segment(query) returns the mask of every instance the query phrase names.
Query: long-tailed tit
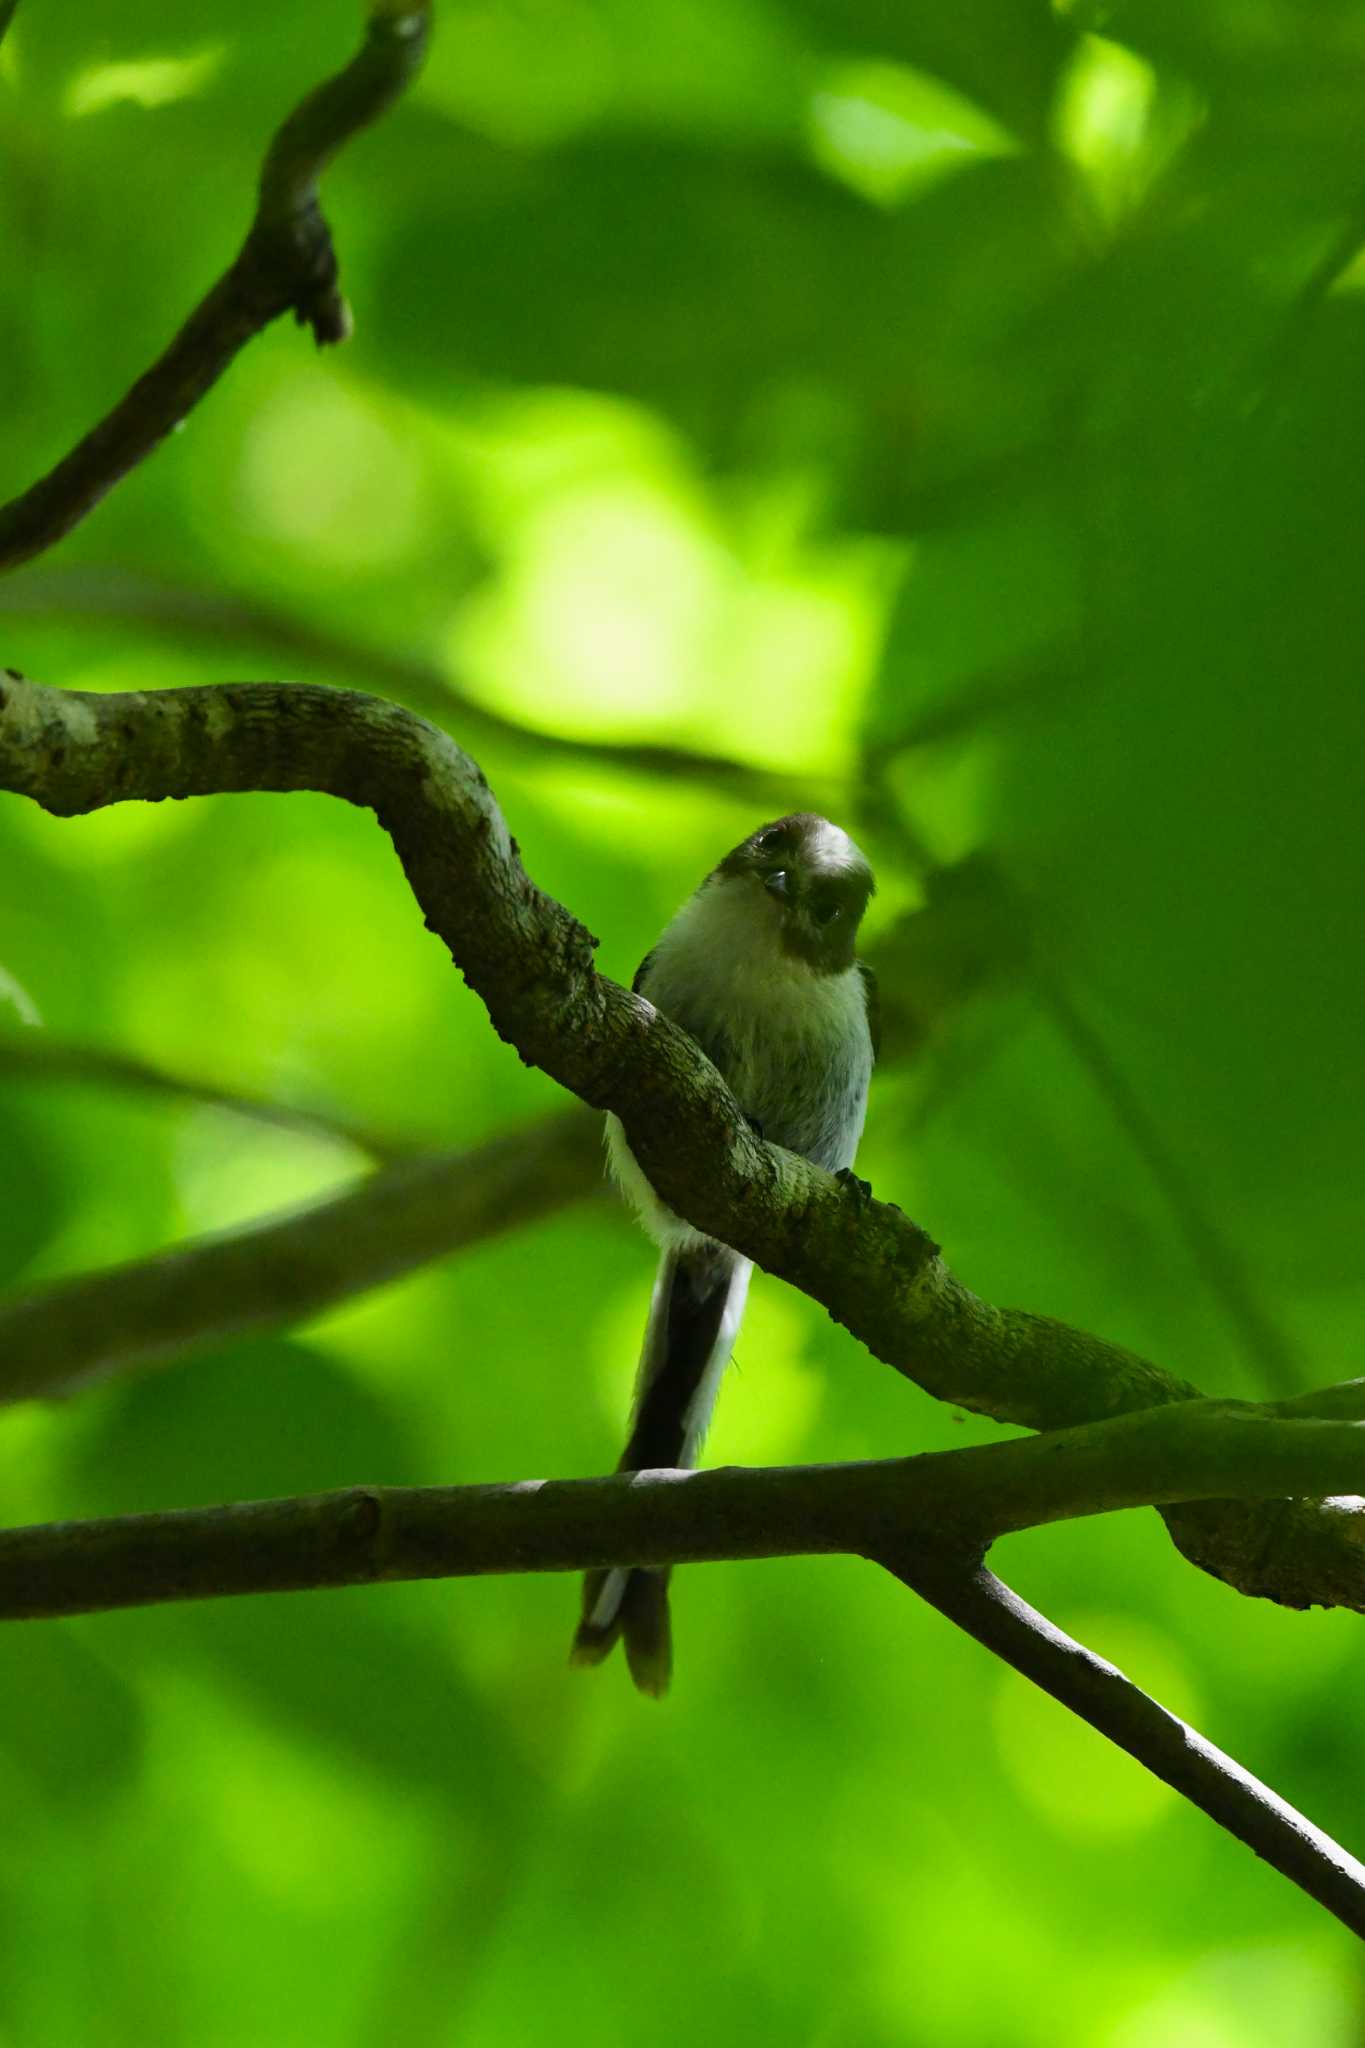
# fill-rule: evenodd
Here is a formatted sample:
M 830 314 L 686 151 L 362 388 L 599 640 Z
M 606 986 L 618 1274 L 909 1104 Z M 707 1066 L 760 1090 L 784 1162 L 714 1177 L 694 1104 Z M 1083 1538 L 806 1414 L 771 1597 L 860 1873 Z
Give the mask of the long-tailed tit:
M 821 817 L 802 812 L 763 826 L 728 854 L 669 923 L 635 975 L 634 990 L 690 1032 L 727 1080 L 742 1108 L 765 1138 L 838 1173 L 851 1169 L 861 1135 L 875 1047 L 875 991 L 869 971 L 855 960 L 856 932 L 875 883 L 867 861 L 844 831 Z M 749 1260 L 694 1229 L 661 1202 L 630 1152 L 620 1121 L 608 1116 L 608 1146 L 613 1174 L 662 1250 L 638 1374 L 630 1434 L 618 1470 L 693 1466 L 740 1323 L 752 1269 Z M 672 1670 L 666 1570 L 636 1567 L 588 1572 L 572 1660 L 597 1664 L 622 1636 L 631 1674 L 641 1691 L 663 1694 Z

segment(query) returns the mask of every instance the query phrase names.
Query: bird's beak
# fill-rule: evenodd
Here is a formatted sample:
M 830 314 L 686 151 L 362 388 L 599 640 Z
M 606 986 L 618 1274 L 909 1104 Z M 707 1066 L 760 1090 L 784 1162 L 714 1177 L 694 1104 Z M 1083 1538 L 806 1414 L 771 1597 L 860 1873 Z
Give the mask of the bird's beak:
M 764 876 L 763 881 L 764 888 L 775 895 L 784 899 L 790 895 L 790 880 L 787 870 L 778 870 Z

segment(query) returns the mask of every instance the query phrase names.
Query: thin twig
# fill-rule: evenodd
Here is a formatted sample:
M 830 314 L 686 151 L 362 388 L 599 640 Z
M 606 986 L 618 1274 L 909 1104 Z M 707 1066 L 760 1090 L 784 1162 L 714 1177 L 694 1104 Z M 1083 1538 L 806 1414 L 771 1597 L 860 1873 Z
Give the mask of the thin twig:
M 403 93 L 421 65 L 429 26 L 431 0 L 413 0 L 406 8 L 380 7 L 371 16 L 362 48 L 345 70 L 310 94 L 279 128 L 266 154 L 254 217 L 239 256 L 199 304 L 164 353 L 112 409 L 51 472 L 0 509 L 0 571 L 33 558 L 73 529 L 117 482 L 149 455 L 207 393 L 246 343 L 286 311 L 311 328 L 319 346 L 342 341 L 350 331 L 350 314 L 338 288 L 335 250 L 317 199 L 317 178 L 335 153 Z
M 1294 371 L 1303 356 L 1324 303 L 1365 246 L 1365 192 L 1358 192 L 1301 284 L 1267 352 L 1259 390 L 1248 417 L 1253 426 L 1273 419 L 1278 405 L 1283 401 Z
M 1104 1042 L 1055 976 L 1036 970 L 1035 979 L 1039 997 L 1151 1175 L 1184 1238 L 1207 1287 L 1223 1311 L 1264 1389 L 1277 1397 L 1289 1394 L 1302 1378 L 1286 1338 L 1258 1300 L 1240 1259 L 1205 1209 L 1191 1179 Z
M 1044 706 L 1055 711 L 1059 704 L 1082 693 L 1093 680 L 1077 649 L 1064 641 L 986 668 L 961 681 L 951 693 L 917 711 L 896 738 L 896 761 L 912 749 L 934 746 L 969 735 L 976 736 L 986 726 L 1004 723 L 1021 712 L 1033 712 Z
M 1234 1332 L 1264 1390 L 1283 1395 L 1300 1380 L 1287 1339 L 1257 1297 L 1250 1275 L 1203 1202 L 1192 1180 L 1103 1041 L 1029 938 L 1028 908 L 995 861 L 978 853 L 952 867 L 939 866 L 890 791 L 897 752 L 868 750 L 862 763 L 865 787 L 888 829 L 893 830 L 923 879 L 930 898 L 924 909 L 902 920 L 901 948 L 912 965 L 907 976 L 918 993 L 923 990 L 922 951 L 926 937 L 960 942 L 958 997 L 969 985 L 965 972 L 1013 965 L 1052 1018 L 1144 1164 L 1189 1248 L 1208 1290 Z M 1104 671 L 1110 614 L 1093 600 L 1107 579 L 1095 573 L 1080 580 L 1089 598 L 1085 636 L 1077 646 L 1061 641 L 1037 655 L 982 674 L 907 728 L 901 750 L 934 743 L 1038 700 L 1062 696 Z M 1365 214 L 1360 207 L 1306 289 L 1301 317 L 1306 318 L 1365 235 Z M 1079 393 L 1060 443 L 1077 457 L 1093 454 L 1093 442 L 1076 431 L 1084 410 Z M 1081 522 L 1078 535 L 1088 553 L 1103 552 L 1108 522 L 1097 514 Z M 1080 473 L 1083 500 L 1095 496 L 1088 467 Z
M 883 942 L 889 971 L 884 976 L 884 1009 L 895 1017 L 901 986 L 908 986 L 919 1012 L 909 1019 L 912 1031 L 927 1033 L 944 1010 L 956 1010 L 972 990 L 1012 977 L 1033 996 L 1055 1025 L 1147 1170 L 1185 1242 L 1205 1284 L 1245 1352 L 1263 1391 L 1281 1396 L 1301 1379 L 1286 1339 L 1259 1300 L 1250 1274 L 1208 1209 L 1177 1153 L 1168 1143 L 1098 1031 L 1090 1024 L 1032 937 L 1029 908 L 994 859 L 978 853 L 950 867 L 930 867 L 923 872 L 926 902 L 892 928 Z M 912 856 L 921 853 L 910 839 Z
M 966 1573 L 915 1560 L 905 1565 L 887 1560 L 888 1569 L 958 1626 L 1100 1732 L 1328 1910 L 1357 1935 L 1365 1938 L 1365 1866 L 1232 1758 L 1136 1686 L 1119 1669 L 1072 1638 L 1031 1607 L 983 1565 Z
M 223 1109 L 245 1119 L 342 1141 L 380 1161 L 391 1162 L 431 1148 L 389 1132 L 382 1132 L 341 1115 L 224 1088 L 218 1084 L 175 1074 L 133 1055 L 111 1049 L 56 1040 L 42 1030 L 30 1028 L 15 1034 L 0 1027 L 0 1078 L 22 1083 L 72 1083 L 120 1090 Z

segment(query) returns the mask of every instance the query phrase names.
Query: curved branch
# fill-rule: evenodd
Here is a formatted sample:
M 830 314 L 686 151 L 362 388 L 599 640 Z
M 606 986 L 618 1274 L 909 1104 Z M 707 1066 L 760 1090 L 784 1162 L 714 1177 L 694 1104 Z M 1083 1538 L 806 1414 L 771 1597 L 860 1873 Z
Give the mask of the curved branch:
M 0 681 L 0 786 L 28 796 L 56 815 L 76 815 L 119 800 L 179 798 L 225 791 L 314 789 L 374 810 L 391 837 L 419 906 L 485 1004 L 498 1034 L 586 1102 L 621 1115 L 638 1160 L 667 1202 L 694 1223 L 820 1301 L 876 1354 L 938 1398 L 1042 1430 L 1199 1396 L 1196 1387 L 1131 1353 L 1048 1318 L 986 1304 L 953 1276 L 930 1237 L 901 1213 L 755 1136 L 719 1075 L 689 1037 L 645 1001 L 594 972 L 592 935 L 531 882 L 480 769 L 451 740 L 398 706 L 353 692 L 267 683 L 101 696 L 47 689 L 12 674 Z M 1365 1605 L 1360 1503 L 1293 1501 L 1248 1511 L 1211 1502 L 1171 1512 L 1172 1531 L 1188 1557 L 1244 1591 L 1291 1603 Z
M 601 1137 L 595 1119 L 576 1109 L 466 1151 L 437 1153 L 398 1161 L 337 1196 L 251 1227 L 209 1236 L 143 1259 L 53 1282 L 0 1302 L 0 1402 L 63 1395 L 109 1374 L 204 1348 L 248 1332 L 297 1322 L 424 1265 L 541 1217 L 590 1194 L 602 1183 Z
M 320 173 L 338 150 L 401 95 L 421 65 L 429 27 L 431 0 L 412 0 L 405 6 L 382 5 L 372 13 L 361 50 L 343 71 L 310 94 L 285 121 L 268 147 L 260 182 L 256 211 L 240 254 L 191 315 L 162 356 L 53 470 L 0 510 L 0 571 L 31 559 L 71 531 L 118 481 L 151 453 L 205 395 L 245 344 L 287 310 L 311 328 L 319 346 L 343 341 L 350 331 L 350 314 L 338 287 L 336 255 L 316 194 Z
M 949 1619 L 1124 1750 L 1326 1908 L 1358 1936 L 1365 1936 L 1365 1866 L 1251 1773 L 1134 1684 L 1123 1672 L 1060 1630 L 983 1566 L 967 1574 L 913 1561 L 905 1566 L 887 1559 L 887 1568 Z

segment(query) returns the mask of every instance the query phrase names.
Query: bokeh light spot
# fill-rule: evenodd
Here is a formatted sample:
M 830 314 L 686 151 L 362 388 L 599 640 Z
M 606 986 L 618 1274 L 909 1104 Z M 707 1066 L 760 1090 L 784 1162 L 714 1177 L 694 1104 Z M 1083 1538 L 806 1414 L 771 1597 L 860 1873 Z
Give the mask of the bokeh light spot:
M 71 79 L 64 97 L 63 109 L 69 118 L 82 118 L 120 104 L 130 104 L 150 110 L 180 101 L 201 92 L 220 67 L 227 47 L 218 43 L 191 56 L 113 62 L 88 66 Z
M 982 155 L 1014 154 L 1019 144 L 989 114 L 942 82 L 910 67 L 886 61 L 839 64 L 822 80 L 811 99 L 808 120 L 809 147 L 820 166 L 864 196 L 880 204 L 894 204 L 931 185 Z
M 320 566 L 353 573 L 388 568 L 410 551 L 421 532 L 426 509 L 425 479 L 413 444 L 400 436 L 366 395 L 335 377 L 325 378 L 311 365 L 266 396 L 245 432 L 237 480 L 237 515 L 248 528 Z
M 1170 1788 L 1024 1678 L 1011 1672 L 1001 1677 L 993 1709 L 999 1757 L 1022 1795 L 1063 1835 L 1090 1839 L 1119 1839 L 1140 1834 L 1156 1823 L 1177 1799 Z M 1172 1711 L 1196 1721 L 1194 1683 L 1167 1638 L 1127 1618 L 1101 1614 L 1071 1619 L 1068 1630 L 1126 1672 Z

